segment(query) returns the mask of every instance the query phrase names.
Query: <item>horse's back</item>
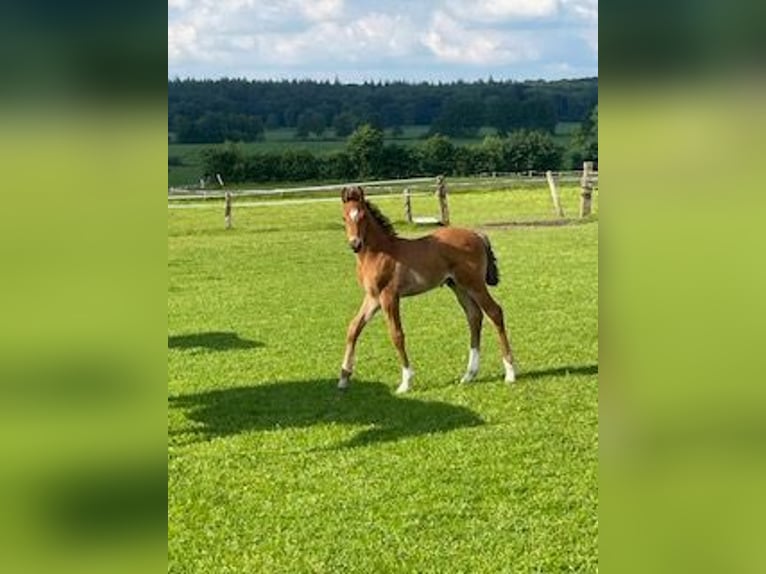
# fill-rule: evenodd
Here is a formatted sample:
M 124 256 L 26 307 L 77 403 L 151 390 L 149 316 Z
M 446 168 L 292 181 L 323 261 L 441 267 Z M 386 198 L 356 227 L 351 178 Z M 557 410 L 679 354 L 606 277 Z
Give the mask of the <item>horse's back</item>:
M 445 227 L 434 231 L 430 236 L 439 243 L 463 251 L 471 252 L 476 251 L 483 251 L 483 240 L 479 234 L 471 230 L 462 228 L 450 227 Z

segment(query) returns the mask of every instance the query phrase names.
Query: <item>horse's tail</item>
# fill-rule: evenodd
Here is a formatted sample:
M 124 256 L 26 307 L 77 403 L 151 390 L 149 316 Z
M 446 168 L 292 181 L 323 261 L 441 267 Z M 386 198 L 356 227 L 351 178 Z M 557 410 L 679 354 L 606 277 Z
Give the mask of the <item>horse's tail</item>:
M 485 251 L 487 259 L 487 267 L 485 280 L 488 285 L 495 286 L 499 284 L 500 277 L 496 258 L 491 246 L 489 239 L 485 234 L 480 234 L 485 247 Z

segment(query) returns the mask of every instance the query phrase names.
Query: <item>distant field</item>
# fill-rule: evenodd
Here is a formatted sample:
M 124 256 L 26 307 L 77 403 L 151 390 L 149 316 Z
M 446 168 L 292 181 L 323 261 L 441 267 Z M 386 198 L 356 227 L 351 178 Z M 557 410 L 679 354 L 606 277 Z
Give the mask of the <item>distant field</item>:
M 346 394 L 335 389 L 347 325 L 362 297 L 354 275 L 355 260 L 345 241 L 339 201 L 235 207 L 234 228 L 225 231 L 221 201 L 168 211 L 168 572 L 393 573 L 598 572 L 598 219 L 561 226 L 508 226 L 509 221 L 551 219 L 550 197 L 545 189 L 458 193 L 449 199 L 454 224 L 483 229 L 493 241 L 502 280 L 491 292 L 503 306 L 519 367 L 518 383 L 505 385 L 497 341 L 491 325 L 485 323 L 481 371 L 476 384 L 457 384 L 467 359 L 468 335 L 464 315 L 446 287 L 403 301 L 403 324 L 415 373 L 413 393 L 394 395 L 400 369 L 382 317 L 375 317 L 360 339 L 355 380 Z M 405 226 L 400 196 L 375 199 L 405 237 L 429 231 Z M 580 189 L 563 185 L 562 198 L 567 215 L 576 213 Z M 417 215 L 436 214 L 433 195 L 418 197 Z
M 272 151 L 280 151 L 285 149 L 308 150 L 317 155 L 327 154 L 343 150 L 346 146 L 346 138 L 335 137 L 331 129 L 321 138 L 312 137 L 305 140 L 295 139 L 295 128 L 282 128 L 267 131 L 263 141 L 238 144 L 245 153 Z M 170 165 L 168 171 L 168 186 L 192 185 L 198 182 L 202 174 L 200 151 L 206 148 L 219 146 L 223 144 L 168 144 L 168 156 L 178 158 L 180 165 Z M 386 143 L 394 143 L 407 146 L 418 145 L 428 133 L 429 126 L 404 126 L 400 135 L 394 137 L 389 129 L 385 133 Z M 563 122 L 557 125 L 554 138 L 560 145 L 567 146 L 572 130 L 580 124 Z M 453 138 L 452 142 L 456 145 L 479 144 L 486 135 L 495 133 L 494 128 L 481 128 L 478 138 Z

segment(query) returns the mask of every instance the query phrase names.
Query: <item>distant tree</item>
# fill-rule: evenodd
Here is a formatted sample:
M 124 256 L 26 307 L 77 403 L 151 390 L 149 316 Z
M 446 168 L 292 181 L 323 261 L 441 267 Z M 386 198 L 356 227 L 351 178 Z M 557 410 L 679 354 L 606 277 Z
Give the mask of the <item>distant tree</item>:
M 203 176 L 213 178 L 219 173 L 225 181 L 242 181 L 244 178 L 244 156 L 241 149 L 238 145 L 228 141 L 224 146 L 204 148 L 201 153 Z
M 301 139 L 308 138 L 311 133 L 315 134 L 319 137 L 321 137 L 325 130 L 326 126 L 324 117 L 321 113 L 311 110 L 302 113 L 298 116 L 296 124 L 296 132 L 295 137 Z
M 316 179 L 319 174 L 319 165 L 317 159 L 310 151 L 301 149 L 297 150 L 287 149 L 281 155 L 281 171 L 284 180 L 295 181 L 302 181 Z
M 272 130 L 278 129 L 280 126 L 280 122 L 279 115 L 273 112 L 268 114 L 264 125 L 265 129 Z
M 502 95 L 492 96 L 487 99 L 485 111 L 485 120 L 486 124 L 495 128 L 499 136 L 505 136 L 513 130 L 522 127 L 521 103 L 509 94 L 508 96 Z
M 320 178 L 334 180 L 347 180 L 357 177 L 357 172 L 356 167 L 351 157 L 346 151 L 334 153 L 320 158 L 319 173 Z
M 519 130 L 511 134 L 508 139 L 505 156 L 506 164 L 510 171 L 522 171 L 535 170 L 539 171 L 560 169 L 562 158 L 562 149 L 554 141 L 550 134 L 540 131 Z
M 481 166 L 486 165 L 483 150 L 481 146 L 468 145 L 464 146 L 456 146 L 454 152 L 454 158 L 453 175 L 465 176 L 474 175 L 487 170 Z
M 387 178 L 402 178 L 409 177 L 416 175 L 418 162 L 413 149 L 395 144 L 391 144 L 383 146 L 381 157 L 379 176 Z
M 480 147 L 482 161 L 478 171 L 481 172 L 498 172 L 507 171 L 506 159 L 508 143 L 507 139 L 501 137 L 497 135 L 485 137 Z
M 245 159 L 244 181 L 251 182 L 259 182 L 278 181 L 283 178 L 282 167 L 282 154 L 279 152 L 260 152 L 247 156 Z
M 301 139 L 308 138 L 310 131 L 311 125 L 311 121 L 308 113 L 303 112 L 297 118 L 296 122 L 296 126 L 295 137 Z
M 334 130 L 337 137 L 345 138 L 351 134 L 354 130 L 355 118 L 350 112 L 341 112 L 334 117 L 332 124 Z
M 554 104 L 550 99 L 542 97 L 537 97 L 523 102 L 521 106 L 522 127 L 533 130 L 542 130 L 550 133 L 554 132 L 558 120 Z
M 378 174 L 380 170 L 384 143 L 384 136 L 382 130 L 369 124 L 363 124 L 355 130 L 353 134 L 349 137 L 347 145 L 347 152 L 357 167 L 357 176 L 363 178 L 374 176 Z
M 453 97 L 446 101 L 440 115 L 431 125 L 431 132 L 435 134 L 439 133 L 455 137 L 469 137 L 474 135 L 481 126 L 484 117 L 481 101 L 476 98 L 460 97 Z
M 403 120 L 403 112 L 401 104 L 390 102 L 381 106 L 380 111 L 380 115 L 382 123 L 385 127 L 390 127 L 402 124 Z
M 243 127 L 241 117 L 261 117 L 269 131 L 278 127 L 296 127 L 299 114 L 313 111 L 324 115 L 326 129 L 329 122 L 342 113 L 351 113 L 355 119 L 351 130 L 361 121 L 380 127 L 407 126 L 434 126 L 434 131 L 450 135 L 464 135 L 482 125 L 494 126 L 502 136 L 520 128 L 552 130 L 558 121 L 580 122 L 598 102 L 598 78 L 572 80 L 512 82 L 498 81 L 431 83 L 383 82 L 355 84 L 301 80 L 269 81 L 233 79 L 207 80 L 168 80 L 168 132 L 176 135 L 178 142 L 221 142 L 227 139 L 253 139 L 252 131 Z
M 598 161 L 598 106 L 595 106 L 589 115 L 573 133 L 569 149 L 570 167 L 574 169 L 579 169 L 584 161 Z
M 309 131 L 319 137 L 323 135 L 326 128 L 326 122 L 325 117 L 321 112 L 314 111 L 309 114 Z
M 454 157 L 455 149 L 448 137 L 440 134 L 436 134 L 428 138 L 421 147 L 421 166 L 424 173 L 430 175 L 451 174 L 454 166 Z

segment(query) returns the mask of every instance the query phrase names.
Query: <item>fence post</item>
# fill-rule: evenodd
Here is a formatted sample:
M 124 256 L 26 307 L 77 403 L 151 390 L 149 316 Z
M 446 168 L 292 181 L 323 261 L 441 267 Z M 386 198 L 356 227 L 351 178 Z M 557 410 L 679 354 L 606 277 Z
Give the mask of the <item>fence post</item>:
M 560 201 L 559 191 L 553 177 L 552 171 L 548 170 L 546 173 L 546 178 L 549 186 L 554 207 L 555 211 L 559 218 L 563 218 L 565 216 Z
M 448 191 L 445 181 L 445 177 L 441 175 L 437 177 L 437 195 L 439 200 L 441 220 L 442 225 L 449 226 L 449 213 L 447 197 Z
M 225 223 L 226 229 L 231 229 L 232 225 L 232 195 L 230 191 L 225 191 Z
M 591 177 L 593 169 L 593 161 L 587 161 L 583 163 L 583 174 L 581 180 L 581 190 L 580 217 L 585 217 L 591 214 L 592 195 L 593 185 Z
M 409 187 L 405 187 L 403 193 L 404 197 L 404 201 L 405 217 L 406 221 L 411 224 L 413 221 L 412 214 L 411 195 Z

